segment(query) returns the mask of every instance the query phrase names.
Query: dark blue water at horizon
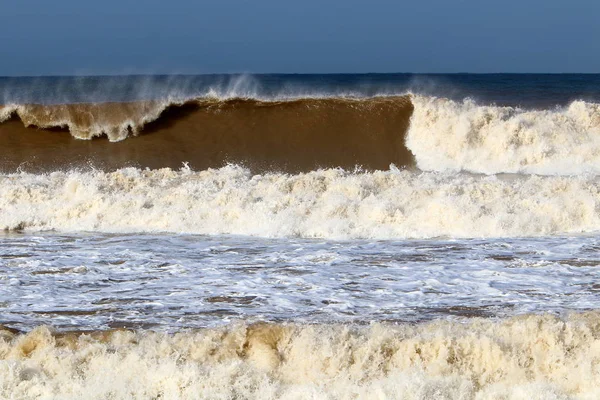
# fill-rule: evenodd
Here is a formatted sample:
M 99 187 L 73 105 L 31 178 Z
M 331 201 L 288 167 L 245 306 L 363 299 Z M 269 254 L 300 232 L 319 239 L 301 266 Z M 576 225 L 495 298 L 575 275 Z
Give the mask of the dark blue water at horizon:
M 30 77 L 0 77 L 0 99 L 3 104 L 18 103 L 38 103 L 45 104 L 91 102 L 115 102 L 171 98 L 184 99 L 203 96 L 277 98 L 321 96 L 348 96 L 367 97 L 379 95 L 395 95 L 409 92 L 450 98 L 456 100 L 470 98 L 481 104 L 519 106 L 525 108 L 548 108 L 566 105 L 575 100 L 600 102 L 600 74 L 402 74 L 275 74 L 250 75 L 236 74 L 206 75 L 165 75 Z

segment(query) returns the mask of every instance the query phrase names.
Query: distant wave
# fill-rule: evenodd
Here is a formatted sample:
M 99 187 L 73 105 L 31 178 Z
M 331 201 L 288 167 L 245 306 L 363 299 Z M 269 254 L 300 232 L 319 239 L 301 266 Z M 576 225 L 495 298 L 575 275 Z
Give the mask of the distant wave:
M 124 169 L 109 173 L 100 171 L 79 172 L 75 171 L 40 174 L 21 173 L 0 175 L 0 229 L 15 230 L 103 231 L 108 232 L 180 232 L 204 234 L 239 234 L 269 237 L 294 237 L 347 239 L 362 238 L 499 237 L 537 236 L 600 231 L 600 180 L 594 177 L 492 176 L 477 176 L 416 172 L 395 169 L 371 172 L 346 172 L 337 168 L 292 175 L 282 173 L 252 174 L 250 170 L 235 165 L 222 168 L 201 171 L 161 169 L 157 170 Z
M 111 331 L 53 335 L 47 327 L 39 327 L 24 335 L 0 329 L 0 373 L 3 379 L 0 394 L 3 398 L 79 398 L 96 399 L 165 398 L 169 399 L 224 398 L 263 399 L 347 398 L 466 399 L 591 399 L 600 397 L 598 361 L 600 357 L 599 317 L 597 312 L 570 315 L 564 319 L 548 316 L 523 316 L 500 321 L 474 319 L 467 322 L 438 321 L 414 325 L 372 324 L 368 326 L 276 324 L 236 325 L 225 328 L 213 328 L 170 335 L 150 332 Z

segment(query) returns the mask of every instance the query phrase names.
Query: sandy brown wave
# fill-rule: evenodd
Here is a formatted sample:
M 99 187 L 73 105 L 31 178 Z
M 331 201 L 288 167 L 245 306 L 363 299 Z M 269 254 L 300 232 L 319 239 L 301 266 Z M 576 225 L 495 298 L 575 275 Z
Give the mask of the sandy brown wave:
M 399 166 L 413 165 L 413 158 L 404 141 L 413 107 L 407 96 L 361 99 L 339 98 L 302 99 L 282 101 L 263 101 L 252 99 L 197 99 L 180 103 L 151 101 L 147 102 L 45 105 L 4 105 L 0 110 L 0 144 L 3 150 L 0 160 L 0 167 L 5 171 L 21 167 L 27 170 L 49 170 L 91 163 L 99 167 L 111 169 L 127 166 L 151 167 L 179 167 L 184 162 L 197 169 L 222 166 L 227 163 L 241 163 L 260 170 L 283 170 L 292 172 L 329 167 L 352 168 L 358 164 L 368 169 L 383 169 L 393 163 Z
M 600 320 L 597 312 L 572 315 L 564 320 L 549 316 L 524 316 L 501 321 L 475 319 L 464 323 L 444 321 L 413 325 L 373 324 L 369 326 L 276 324 L 240 325 L 167 335 L 158 333 L 122 331 L 54 335 L 44 326 L 26 334 L 0 331 L 0 396 L 11 398 L 155 399 L 160 398 L 195 399 L 199 398 L 284 399 L 326 398 L 330 399 L 381 398 L 419 399 L 591 399 L 600 396 Z

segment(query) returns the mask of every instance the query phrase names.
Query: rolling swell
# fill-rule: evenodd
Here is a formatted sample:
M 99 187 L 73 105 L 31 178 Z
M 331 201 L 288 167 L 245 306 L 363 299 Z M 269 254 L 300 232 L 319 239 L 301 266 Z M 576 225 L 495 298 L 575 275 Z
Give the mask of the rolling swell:
M 129 166 L 156 168 L 181 166 L 184 161 L 195 169 L 219 167 L 227 163 L 240 163 L 257 170 L 282 170 L 293 172 L 329 167 L 354 168 L 357 164 L 368 169 L 384 169 L 391 163 L 406 166 L 413 164 L 412 154 L 403 144 L 413 107 L 408 95 L 360 99 L 348 98 L 310 98 L 276 101 L 235 98 L 225 100 L 202 98 L 185 101 L 143 101 L 124 103 L 97 103 L 42 105 L 5 105 L 0 110 L 0 145 L 6 150 L 0 162 L 0 168 L 8 172 L 19 167 L 26 170 L 41 171 L 69 168 L 90 163 L 104 169 L 114 169 Z M 76 140 L 72 139 L 94 139 L 105 135 L 109 140 Z

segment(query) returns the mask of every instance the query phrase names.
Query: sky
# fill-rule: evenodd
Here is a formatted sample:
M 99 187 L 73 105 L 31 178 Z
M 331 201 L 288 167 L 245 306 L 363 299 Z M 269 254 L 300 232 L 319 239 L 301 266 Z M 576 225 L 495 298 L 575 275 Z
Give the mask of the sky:
M 600 72 L 600 0 L 410 0 L 302 0 L 296 1 L 274 0 L 111 0 L 93 1 L 71 0 L 6 0 L 0 8 L 0 76 L 172 73 L 341 73 L 386 72 L 446 73 L 461 72 Z

